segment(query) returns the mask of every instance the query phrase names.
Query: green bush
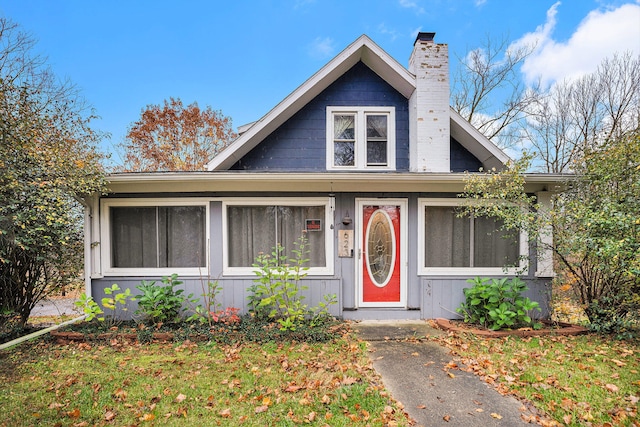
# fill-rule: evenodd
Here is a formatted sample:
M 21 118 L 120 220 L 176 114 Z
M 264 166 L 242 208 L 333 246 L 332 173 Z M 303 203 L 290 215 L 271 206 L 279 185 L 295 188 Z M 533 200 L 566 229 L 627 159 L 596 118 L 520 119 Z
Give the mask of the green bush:
M 540 310 L 539 304 L 520 294 L 528 289 L 524 282 L 518 278 L 489 279 L 477 277 L 466 281 L 472 283 L 474 287 L 463 289 L 465 300 L 456 311 L 464 316 L 464 322 L 477 324 L 492 330 L 522 327 L 528 326 L 537 329 L 541 328 L 541 323 L 534 321 L 529 314 L 532 310 Z
M 322 323 L 325 318 L 330 317 L 328 307 L 336 302 L 335 295 L 325 296 L 325 300 L 316 307 L 311 308 L 303 302 L 304 297 L 299 293 L 309 288 L 299 282 L 307 275 L 308 268 L 304 265 L 309 261 L 306 257 L 309 252 L 307 237 L 303 234 L 296 242 L 293 251 L 294 257 L 288 257 L 285 252 L 285 248 L 278 243 L 269 254 L 260 253 L 253 264 L 257 277 L 254 281 L 254 285 L 250 287 L 249 304 L 249 310 L 258 321 L 266 320 L 277 321 L 282 331 L 294 331 L 308 321 Z
M 184 282 L 178 280 L 177 274 L 162 277 L 162 282 L 165 286 L 158 286 L 155 281 L 144 281 L 136 288 L 143 293 L 135 298 L 139 308 L 135 313 L 141 315 L 145 321 L 155 324 L 164 323 L 173 323 L 181 320 L 183 314 L 187 309 L 186 302 L 197 302 L 192 294 L 184 295 L 184 289 L 174 289 Z
M 616 295 L 602 296 L 597 300 L 590 303 L 586 310 L 589 314 L 590 323 L 589 328 L 593 331 L 598 333 L 615 335 L 619 339 L 630 339 L 640 334 L 640 298 L 637 294 L 633 296 L 622 294 Z

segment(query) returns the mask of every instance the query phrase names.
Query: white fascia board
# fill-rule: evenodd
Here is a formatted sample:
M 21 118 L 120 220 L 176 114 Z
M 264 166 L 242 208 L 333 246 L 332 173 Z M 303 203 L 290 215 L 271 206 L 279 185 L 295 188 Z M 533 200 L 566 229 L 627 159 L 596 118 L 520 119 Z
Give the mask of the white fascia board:
M 248 128 L 243 128 L 243 133 L 234 141 L 208 163 L 207 167 L 208 171 L 218 171 L 227 170 L 275 130 L 357 63 L 360 59 L 375 72 L 408 99 L 415 88 L 415 77 L 365 35 L 362 35 L 321 69 L 289 95 L 263 117 Z
M 485 169 L 489 170 L 494 167 L 499 170 L 512 159 L 505 153 L 452 108 L 450 108 L 451 128 L 451 136 L 455 139 L 477 158 L 481 161 Z
M 231 172 L 220 172 L 152 173 L 116 174 L 107 177 L 109 194 L 113 196 L 126 194 L 221 193 L 251 193 L 286 192 L 309 193 L 367 192 L 374 193 L 385 192 L 389 193 L 432 192 L 461 192 L 464 186 L 465 173 L 455 173 L 337 172 L 304 173 L 270 172 L 261 173 Z M 560 191 L 569 178 L 567 175 L 533 174 L 525 176 L 526 190 L 532 192 L 545 190 L 552 191 Z

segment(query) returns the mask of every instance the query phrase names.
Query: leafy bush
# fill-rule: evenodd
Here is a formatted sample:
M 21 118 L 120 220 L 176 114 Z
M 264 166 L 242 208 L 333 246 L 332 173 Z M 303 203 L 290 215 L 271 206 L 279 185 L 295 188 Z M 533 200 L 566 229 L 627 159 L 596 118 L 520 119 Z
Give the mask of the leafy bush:
M 586 311 L 590 313 L 589 317 L 590 321 L 589 327 L 592 331 L 605 334 L 613 334 L 620 339 L 630 339 L 640 333 L 640 297 L 624 295 L 613 295 L 609 296 L 603 296 L 589 304 Z
M 223 323 L 227 324 L 236 323 L 240 321 L 239 313 L 240 309 L 233 307 L 228 307 L 222 310 L 222 304 L 217 301 L 217 296 L 220 292 L 219 282 L 208 280 L 205 285 L 205 280 L 201 280 L 203 294 L 201 295 L 204 303 L 200 304 L 198 300 L 191 300 L 188 302 L 196 303 L 193 309 L 193 314 L 186 320 L 190 322 L 198 322 L 202 324 L 206 324 L 211 327 L 219 323 Z
M 184 305 L 188 302 L 196 302 L 192 294 L 184 296 L 184 289 L 174 289 L 184 282 L 178 280 L 178 274 L 162 277 L 162 282 L 165 286 L 158 286 L 155 281 L 144 281 L 136 288 L 143 293 L 136 298 L 139 308 L 135 313 L 143 316 L 144 320 L 155 324 L 162 323 L 171 323 L 179 321 L 184 313 L 188 308 Z
M 127 312 L 127 300 L 132 298 L 130 289 L 128 288 L 121 292 L 117 292 L 121 290 L 117 284 L 113 284 L 111 287 L 103 289 L 107 297 L 102 298 L 101 302 L 103 307 L 106 309 L 111 310 L 111 315 L 100 318 L 99 320 L 103 321 L 107 318 L 107 323 L 111 326 L 117 325 L 122 319 L 121 312 Z
M 97 317 L 98 315 L 103 314 L 103 311 L 91 296 L 87 296 L 84 292 L 80 295 L 78 300 L 74 302 L 74 305 L 83 311 L 83 313 L 87 316 L 85 320 L 90 321 Z
M 95 301 L 92 297 L 86 295 L 86 293 L 82 293 L 79 298 L 74 304 L 77 307 L 82 310 L 87 317 L 85 320 L 88 322 L 96 318 L 100 321 L 105 323 L 108 327 L 117 326 L 122 320 L 121 312 L 127 312 L 127 300 L 133 300 L 129 287 L 122 292 L 118 284 L 114 284 L 110 287 L 104 289 L 106 296 L 101 301 L 103 307 L 111 312 L 108 315 L 97 317 L 105 313 Z
M 304 323 L 306 319 L 320 319 L 328 316 L 328 306 L 336 302 L 335 295 L 329 297 L 325 296 L 325 301 L 317 307 L 309 308 L 307 304 L 303 303 L 304 297 L 299 293 L 309 288 L 299 283 L 307 274 L 308 267 L 303 266 L 309 261 L 306 257 L 309 252 L 307 237 L 303 234 L 296 242 L 292 252 L 295 256 L 290 258 L 286 255 L 284 247 L 279 244 L 272 248 L 271 254 L 260 253 L 253 265 L 258 278 L 254 280 L 255 284 L 250 287 L 249 304 L 250 311 L 258 321 L 265 320 L 277 321 L 282 331 L 294 331 Z
M 537 329 L 541 328 L 541 324 L 532 319 L 529 314 L 533 310 L 540 310 L 539 304 L 520 294 L 528 289 L 524 282 L 518 278 L 489 279 L 477 277 L 466 282 L 474 284 L 472 288 L 463 288 L 465 300 L 456 311 L 464 315 L 464 322 L 478 324 L 489 329 L 494 330 L 527 326 Z

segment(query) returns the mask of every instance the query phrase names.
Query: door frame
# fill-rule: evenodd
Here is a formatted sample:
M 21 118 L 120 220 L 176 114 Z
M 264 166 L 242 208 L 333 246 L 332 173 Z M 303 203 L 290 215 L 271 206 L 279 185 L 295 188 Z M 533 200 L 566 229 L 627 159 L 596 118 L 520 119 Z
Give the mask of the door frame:
M 356 215 L 354 227 L 355 231 L 354 253 L 356 258 L 355 267 L 355 300 L 358 307 L 397 308 L 406 308 L 407 304 L 408 242 L 408 199 L 404 198 L 356 198 Z M 399 267 L 400 279 L 400 302 L 363 302 L 363 290 L 364 264 L 362 258 L 363 248 L 362 248 L 365 231 L 363 216 L 363 208 L 370 205 L 391 206 L 400 206 L 400 243 L 398 247 L 400 251 L 400 263 Z

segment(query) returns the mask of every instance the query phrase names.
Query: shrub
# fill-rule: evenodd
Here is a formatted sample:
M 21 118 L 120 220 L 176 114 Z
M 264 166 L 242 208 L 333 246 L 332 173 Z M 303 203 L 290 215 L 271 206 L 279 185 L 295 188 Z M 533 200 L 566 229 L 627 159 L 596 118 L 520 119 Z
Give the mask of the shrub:
M 335 303 L 335 295 L 325 297 L 325 301 L 318 306 L 310 308 L 303 301 L 305 297 L 299 293 L 309 288 L 299 282 L 307 275 L 308 268 L 304 265 L 309 261 L 306 257 L 309 252 L 307 237 L 303 234 L 296 242 L 293 251 L 294 257 L 288 257 L 283 246 L 279 244 L 272 248 L 271 254 L 260 253 L 253 265 L 258 279 L 254 280 L 255 284 L 250 288 L 249 303 L 249 310 L 258 321 L 270 319 L 278 322 L 282 331 L 294 331 L 304 323 L 306 319 L 315 319 L 320 320 L 328 316 L 328 306 Z
M 171 323 L 179 321 L 184 313 L 188 308 L 184 305 L 188 302 L 196 302 L 192 294 L 185 296 L 183 289 L 174 289 L 184 282 L 178 280 L 177 274 L 162 277 L 162 282 L 165 286 L 158 286 L 155 281 L 144 281 L 136 288 L 143 293 L 136 298 L 139 308 L 136 312 L 136 314 L 142 315 L 144 320 L 155 324 L 162 323 Z
M 83 311 L 83 313 L 87 316 L 86 321 L 90 321 L 96 318 L 101 322 L 105 323 L 107 327 L 117 326 L 122 320 L 122 312 L 127 312 L 127 301 L 135 299 L 131 295 L 129 287 L 121 292 L 121 290 L 118 284 L 113 284 L 111 287 L 105 288 L 104 292 L 107 296 L 102 298 L 101 302 L 104 309 L 109 310 L 109 315 L 104 315 L 105 313 L 95 301 L 92 297 L 86 295 L 86 293 L 82 293 L 74 305 Z
M 538 330 L 542 325 L 538 322 L 534 321 L 529 314 L 532 310 L 540 310 L 539 304 L 521 295 L 527 288 L 525 283 L 518 278 L 489 279 L 477 277 L 466 282 L 474 284 L 472 288 L 463 288 L 465 300 L 456 311 L 464 315 L 464 322 L 478 324 L 489 329 L 495 330 L 528 326 Z

